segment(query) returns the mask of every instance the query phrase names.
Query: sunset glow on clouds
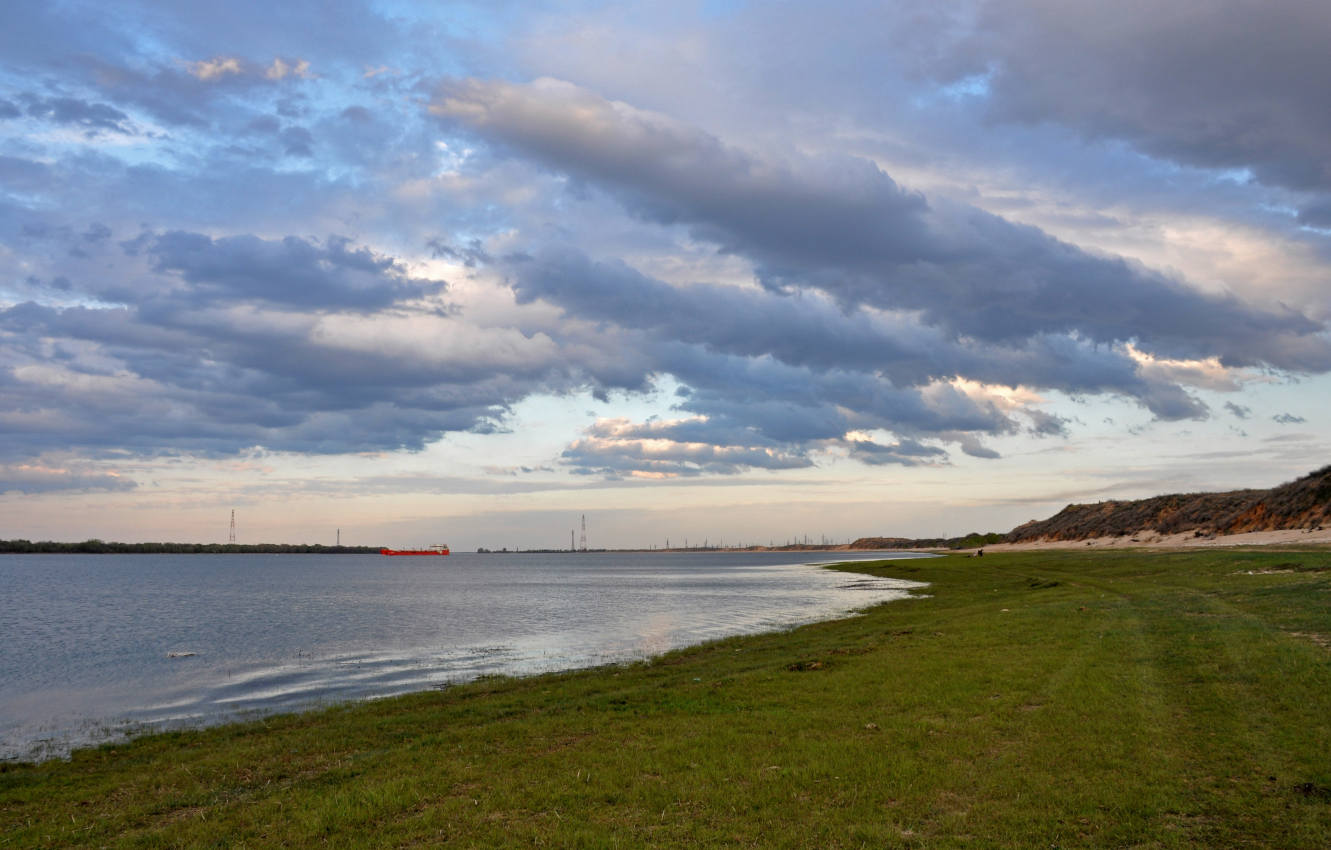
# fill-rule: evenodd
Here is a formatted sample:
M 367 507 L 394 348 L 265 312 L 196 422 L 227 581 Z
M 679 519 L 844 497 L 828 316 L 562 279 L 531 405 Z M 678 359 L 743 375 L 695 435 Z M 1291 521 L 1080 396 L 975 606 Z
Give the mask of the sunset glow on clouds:
M 1001 530 L 1072 501 L 1277 483 L 1327 463 L 1331 417 L 1331 110 L 1326 91 L 1331 13 L 1310 0 L 1237 7 L 1190 1 L 1155 7 L 1001 0 L 942 3 L 455 4 L 424 10 L 412 4 L 11 3 L 0 52 L 0 537 L 218 540 L 234 506 L 251 539 L 404 543 L 447 537 L 457 546 L 561 546 L 579 514 L 593 516 L 600 546 L 644 545 L 687 536 L 748 540 Z

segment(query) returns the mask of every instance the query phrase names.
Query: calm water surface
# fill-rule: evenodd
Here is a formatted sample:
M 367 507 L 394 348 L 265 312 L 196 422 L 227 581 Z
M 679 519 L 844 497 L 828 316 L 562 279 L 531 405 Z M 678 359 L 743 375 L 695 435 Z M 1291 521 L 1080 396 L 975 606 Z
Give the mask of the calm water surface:
M 804 553 L 457 554 L 444 559 L 341 555 L 0 555 L 0 759 L 40 758 L 140 729 L 215 723 L 254 712 L 280 711 L 435 687 L 488 674 L 525 674 L 636 660 L 682 646 L 731 635 L 771 630 L 832 618 L 907 595 L 916 583 L 823 570 L 799 562 Z M 849 558 L 928 557 L 909 553 L 835 553 Z

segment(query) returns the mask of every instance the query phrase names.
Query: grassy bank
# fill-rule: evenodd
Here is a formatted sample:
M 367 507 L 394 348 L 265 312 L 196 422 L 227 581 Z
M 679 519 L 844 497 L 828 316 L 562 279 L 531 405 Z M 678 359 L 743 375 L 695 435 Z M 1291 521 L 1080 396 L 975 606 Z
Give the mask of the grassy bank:
M 0 768 L 0 847 L 93 846 L 162 847 L 370 846 L 1151 847 L 1331 847 L 1331 552 L 1076 553 L 1051 552 L 854 565 L 851 569 L 932 582 L 928 597 L 881 606 L 863 617 L 691 649 L 639 666 L 474 685 L 247 725 L 168 735 L 77 753 L 71 761 Z

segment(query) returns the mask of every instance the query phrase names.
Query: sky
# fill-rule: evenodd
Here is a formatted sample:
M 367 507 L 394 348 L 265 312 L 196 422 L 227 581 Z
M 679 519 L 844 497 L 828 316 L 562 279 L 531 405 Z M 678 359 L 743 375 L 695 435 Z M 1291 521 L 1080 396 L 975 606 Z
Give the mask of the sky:
M 585 515 L 589 547 L 759 544 L 1006 530 L 1075 502 L 1279 484 L 1326 464 L 1331 451 L 1331 9 L 1321 0 L 1121 2 L 1030 0 L 786 2 L 484 3 L 8 0 L 0 33 L 0 539 L 226 541 L 233 509 L 239 542 L 564 548 Z

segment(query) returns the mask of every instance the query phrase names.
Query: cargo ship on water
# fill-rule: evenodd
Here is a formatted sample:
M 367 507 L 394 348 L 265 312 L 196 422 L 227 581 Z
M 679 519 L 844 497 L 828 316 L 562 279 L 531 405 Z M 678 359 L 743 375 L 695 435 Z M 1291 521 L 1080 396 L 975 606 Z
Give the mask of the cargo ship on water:
M 381 548 L 380 554 L 384 556 L 446 556 L 451 553 L 447 544 L 435 544 L 426 549 L 413 549 L 401 550 L 386 548 Z

